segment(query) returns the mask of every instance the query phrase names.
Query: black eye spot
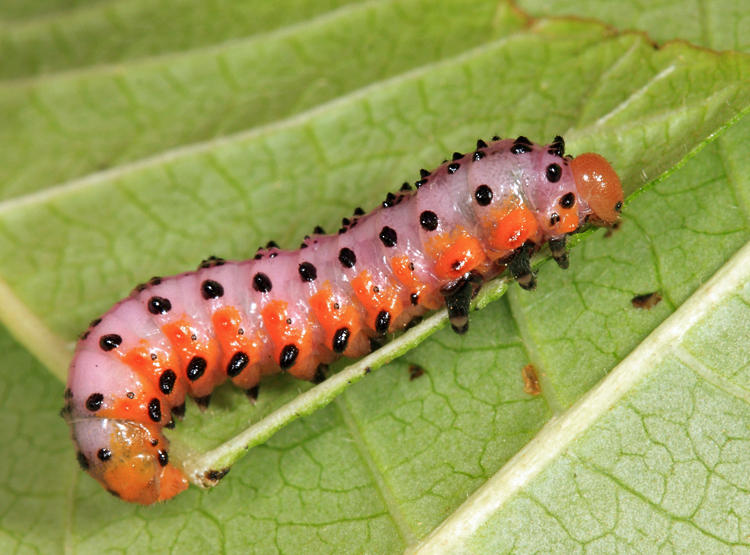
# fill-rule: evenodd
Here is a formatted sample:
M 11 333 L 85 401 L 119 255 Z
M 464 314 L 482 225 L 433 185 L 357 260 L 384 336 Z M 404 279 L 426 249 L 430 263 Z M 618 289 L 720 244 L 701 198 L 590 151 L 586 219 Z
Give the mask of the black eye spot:
M 154 296 L 149 299 L 148 304 L 148 311 L 155 315 L 161 314 L 165 314 L 170 311 L 172 307 L 171 302 L 167 299 L 162 297 Z
M 553 183 L 558 182 L 562 175 L 562 171 L 560 165 L 553 163 L 546 167 L 546 176 L 547 180 Z
M 460 167 L 460 164 L 455 162 L 448 165 L 447 168 L 448 173 L 453 174 L 457 172 Z
M 207 363 L 205 359 L 198 356 L 194 356 L 191 360 L 188 365 L 187 370 L 187 376 L 190 381 L 195 381 L 201 377 L 204 373 L 207 367 Z
M 176 375 L 174 371 L 170 369 L 166 369 L 161 375 L 159 381 L 159 387 L 162 393 L 166 395 L 170 394 L 172 392 L 174 385 L 176 381 Z
M 397 234 L 395 230 L 390 227 L 386 226 L 382 228 L 379 237 L 384 246 L 389 247 L 394 247 L 397 243 Z
M 270 292 L 272 288 L 272 284 L 270 278 L 264 273 L 259 272 L 254 275 L 253 280 L 253 286 L 255 290 L 259 292 L 264 293 Z
M 622 201 L 619 201 L 615 204 L 614 209 L 618 213 L 622 211 L 621 210 L 623 205 Z
M 158 459 L 160 466 L 165 467 L 168 463 L 168 452 L 165 450 L 159 450 L 158 453 Z
M 101 408 L 103 401 L 103 394 L 99 393 L 92 393 L 87 399 L 85 404 L 87 409 L 92 412 L 96 412 Z
M 249 358 L 247 354 L 241 351 L 237 351 L 232 357 L 228 365 L 226 370 L 229 377 L 235 377 L 239 375 L 245 368 L 249 363 Z
M 344 247 L 339 252 L 338 258 L 341 264 L 346 268 L 352 268 L 356 263 L 356 258 L 355 254 L 351 249 Z
M 493 197 L 493 193 L 489 186 L 483 184 L 476 188 L 474 195 L 476 202 L 481 206 L 486 206 L 490 204 Z
M 103 463 L 111 458 L 111 451 L 107 448 L 101 448 L 97 453 L 97 456 Z
M 153 398 L 148 405 L 148 414 L 152 421 L 157 422 L 161 421 L 161 408 L 159 399 Z
M 554 226 L 555 225 L 559 222 L 560 218 L 560 217 L 557 213 L 553 213 L 550 218 L 550 226 Z
M 575 197 L 573 193 L 569 192 L 562 196 L 559 202 L 560 206 L 565 209 L 568 209 L 573 207 L 575 203 Z
M 203 298 L 207 300 L 215 298 L 223 297 L 224 291 L 223 286 L 219 283 L 213 280 L 204 280 L 201 285 L 201 291 Z
M 109 334 L 101 337 L 99 341 L 100 348 L 104 351 L 110 351 L 118 347 L 122 342 L 122 337 L 117 334 Z
M 316 267 L 312 264 L 308 262 L 304 262 L 299 265 L 298 270 L 300 276 L 303 281 L 307 282 L 314 281 L 317 277 L 317 272 Z
M 421 227 L 427 231 L 434 231 L 438 226 L 439 221 L 437 216 L 434 212 L 426 210 L 420 214 L 420 223 Z

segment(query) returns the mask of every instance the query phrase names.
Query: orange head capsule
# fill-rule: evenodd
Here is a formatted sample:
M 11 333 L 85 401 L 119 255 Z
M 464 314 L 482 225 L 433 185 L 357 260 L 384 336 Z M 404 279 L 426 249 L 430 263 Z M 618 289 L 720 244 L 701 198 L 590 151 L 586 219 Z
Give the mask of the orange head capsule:
M 613 224 L 618 220 L 623 201 L 623 192 L 621 183 L 619 178 L 607 160 L 599 154 L 591 153 L 584 153 L 573 159 L 571 163 L 571 167 L 578 192 L 582 200 L 586 202 L 592 211 L 594 217 L 607 224 Z

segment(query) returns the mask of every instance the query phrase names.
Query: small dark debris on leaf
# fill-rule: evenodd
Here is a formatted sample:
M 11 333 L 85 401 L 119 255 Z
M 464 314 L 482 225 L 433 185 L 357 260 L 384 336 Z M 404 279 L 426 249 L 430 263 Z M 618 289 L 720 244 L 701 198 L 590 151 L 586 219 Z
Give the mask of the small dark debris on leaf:
M 410 381 L 412 381 L 422 376 L 426 372 L 421 366 L 414 364 L 410 364 L 408 369 L 409 373 L 409 377 Z
M 213 469 L 206 471 L 204 475 L 207 480 L 213 483 L 217 483 L 225 476 L 229 473 L 231 467 L 227 467 L 222 469 L 216 470 Z
M 648 293 L 634 296 L 631 300 L 633 307 L 640 309 L 650 309 L 656 305 L 662 300 L 662 296 L 657 292 Z
M 536 369 L 533 364 L 528 364 L 522 368 L 522 375 L 524 382 L 524 393 L 531 395 L 539 395 L 541 391 Z

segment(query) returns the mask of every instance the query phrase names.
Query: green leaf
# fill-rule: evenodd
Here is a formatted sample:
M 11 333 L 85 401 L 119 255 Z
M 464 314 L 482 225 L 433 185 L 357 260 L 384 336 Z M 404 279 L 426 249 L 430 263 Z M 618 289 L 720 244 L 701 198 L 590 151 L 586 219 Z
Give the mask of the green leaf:
M 131 37 L 134 22 L 115 30 L 105 18 L 75 45 L 84 56 L 60 56 L 54 68 L 82 66 L 76 71 L 0 83 L 2 164 L 0 172 L 0 319 L 25 347 L 2 334 L 2 477 L 0 492 L 0 551 L 188 550 L 285 552 L 439 550 L 448 536 L 455 551 L 651 551 L 725 551 L 749 547 L 750 499 L 747 485 L 749 417 L 748 293 L 746 283 L 750 206 L 747 118 L 733 125 L 750 107 L 750 56 L 734 53 L 719 54 L 678 42 L 655 50 L 643 35 L 617 32 L 588 20 L 529 20 L 508 6 L 476 2 L 369 2 L 303 16 L 279 16 L 268 35 L 249 36 L 263 26 L 207 31 L 190 41 L 173 29 L 191 29 L 192 14 L 181 19 L 175 3 L 151 8 L 171 23 L 120 54 L 114 46 Z M 621 230 L 587 236 L 573 251 L 568 272 L 543 264 L 533 294 L 512 287 L 504 298 L 473 315 L 471 333 L 460 338 L 446 330 L 346 390 L 334 403 L 288 425 L 236 463 L 219 486 L 207 492 L 193 488 L 166 504 L 145 508 L 122 504 L 77 469 L 65 425 L 57 416 L 63 386 L 31 358 L 32 353 L 59 375 L 75 334 L 140 280 L 189 268 L 208 253 L 245 258 L 271 237 L 292 248 L 315 223 L 330 227 L 357 205 L 369 206 L 421 168 L 494 133 L 542 141 L 564 132 L 571 153 L 592 149 L 606 154 L 623 177 L 629 194 L 657 180 L 627 203 Z M 221 388 L 204 415 L 192 408 L 171 439 L 184 460 L 218 446 L 310 387 L 278 376 L 264 383 L 256 406 L 230 387 Z M 126 2 L 91 3 L 70 12 L 49 0 L 50 14 L 23 24 L 43 37 L 49 24 L 78 35 L 85 15 L 104 10 L 131 13 Z M 531 362 L 537 369 L 542 395 L 525 394 L 522 369 Z M 4 57 L 31 76 L 34 46 Z M 663 300 L 647 311 L 630 304 L 634 295 L 658 291 Z M 83 67 L 102 60 L 92 47 L 105 36 L 114 66 Z M 670 33 L 691 15 L 678 10 L 658 27 Z M 216 60 L 224 60 L 240 86 L 233 90 Z M 730 16 L 717 10 L 707 19 L 713 25 Z M 272 62 L 256 62 L 263 52 L 273 53 Z M 410 364 L 425 372 L 411 381 Z

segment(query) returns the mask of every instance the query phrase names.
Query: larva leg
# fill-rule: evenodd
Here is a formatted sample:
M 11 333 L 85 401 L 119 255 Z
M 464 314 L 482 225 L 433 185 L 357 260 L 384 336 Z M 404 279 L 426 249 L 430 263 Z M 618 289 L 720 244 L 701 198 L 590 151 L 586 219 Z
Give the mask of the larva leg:
M 469 324 L 469 308 L 471 300 L 476 294 L 481 286 L 482 280 L 481 276 L 473 273 L 468 273 L 457 282 L 450 287 L 442 291 L 443 295 L 445 296 L 446 304 L 452 329 L 459 334 L 463 334 L 468 330 Z
M 314 376 L 312 382 L 317 385 L 321 383 L 326 380 L 327 376 L 328 366 L 327 364 L 320 364 L 317 368 Z
M 536 279 L 535 275 L 532 271 L 530 263 L 530 258 L 534 251 L 534 247 L 533 243 L 527 242 L 520 248 L 510 261 L 509 268 L 511 274 L 521 287 L 527 290 L 533 290 L 536 286 Z
M 208 408 L 211 398 L 211 394 L 208 395 L 194 398 L 195 403 L 196 403 L 201 411 L 203 411 Z
M 550 239 L 548 244 L 549 244 L 550 251 L 555 261 L 561 269 L 567 269 L 569 266 L 569 260 L 566 248 L 566 237 L 565 235 L 559 238 Z

